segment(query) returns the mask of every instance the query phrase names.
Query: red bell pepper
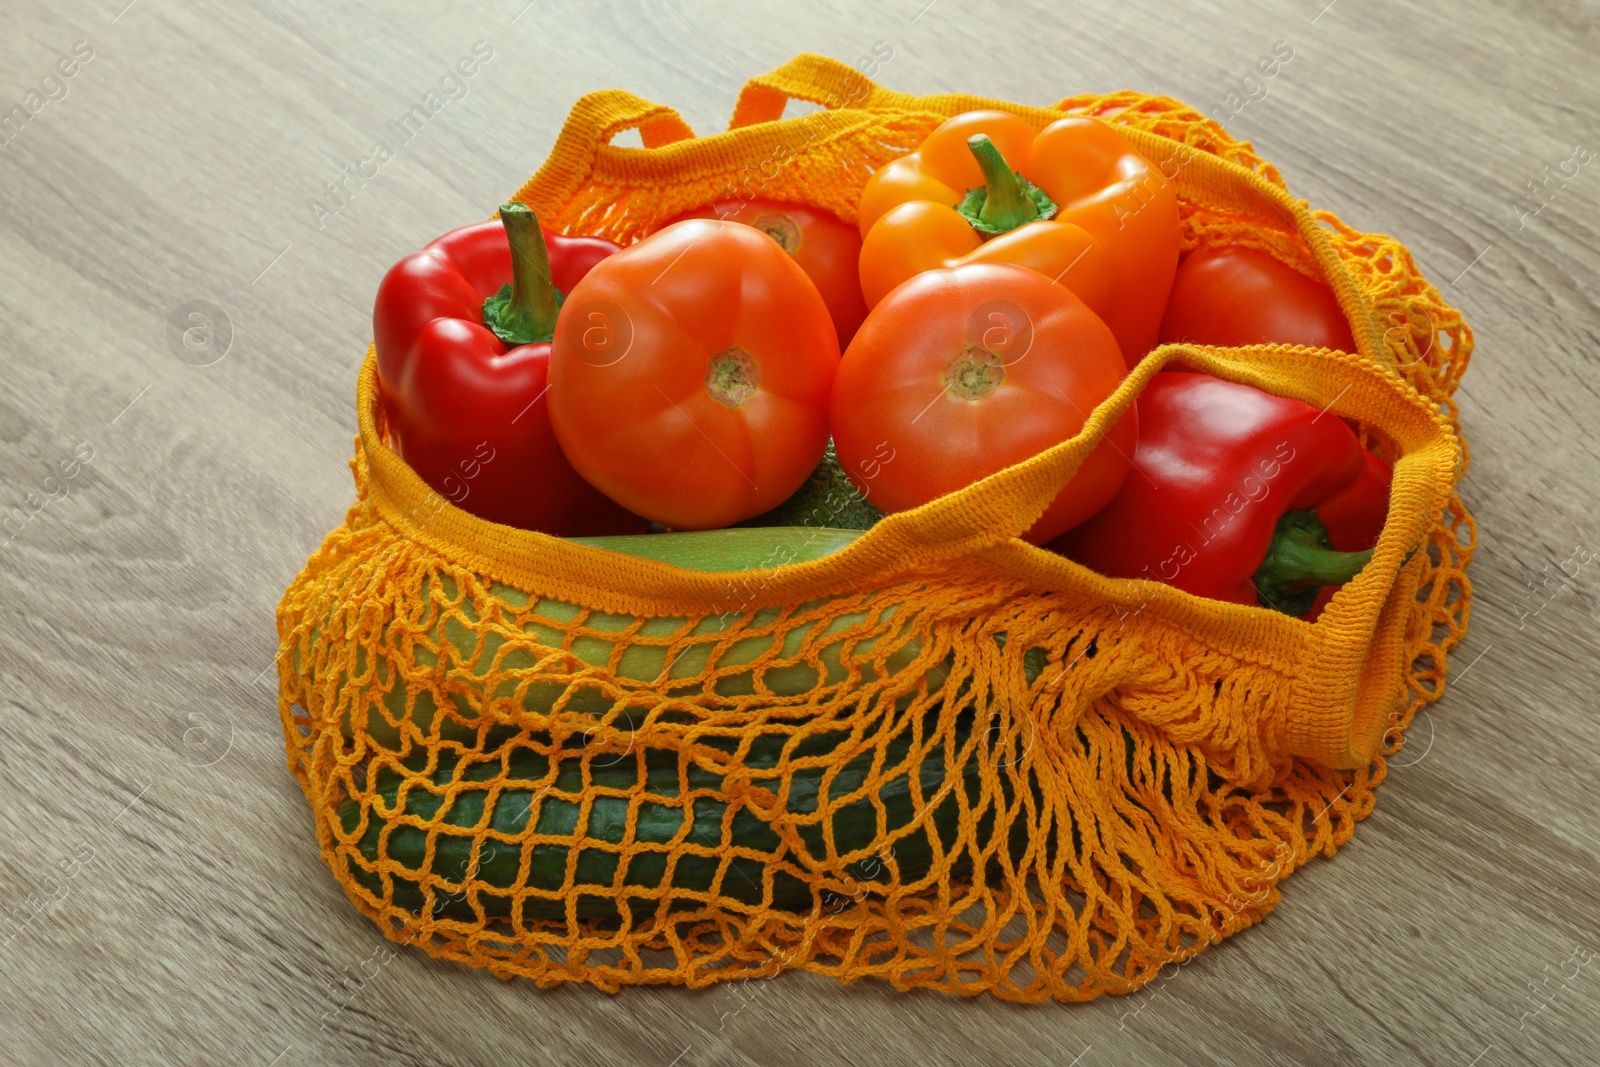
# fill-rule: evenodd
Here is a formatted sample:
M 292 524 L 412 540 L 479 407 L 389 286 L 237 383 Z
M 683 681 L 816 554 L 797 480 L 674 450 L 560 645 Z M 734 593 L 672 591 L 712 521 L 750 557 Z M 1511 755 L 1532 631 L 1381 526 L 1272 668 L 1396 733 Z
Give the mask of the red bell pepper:
M 392 437 L 400 454 L 428 484 L 463 509 L 491 521 L 561 535 L 593 535 L 640 531 L 647 525 L 584 481 L 566 460 L 550 426 L 545 400 L 551 336 L 565 292 L 619 246 L 598 238 L 564 236 L 543 232 L 531 208 L 513 202 L 500 208 L 500 218 L 454 230 L 394 265 L 380 283 L 373 313 L 378 374 Z
M 1099 513 L 1049 546 L 1107 576 L 1152 579 L 1212 599 L 1267 606 L 1294 615 L 1307 616 L 1324 587 L 1342 585 L 1366 566 L 1387 511 L 1390 470 L 1382 460 L 1363 449 L 1349 426 L 1340 418 L 1301 402 L 1197 372 L 1166 371 L 1156 374 L 1137 401 L 1140 434 L 1131 473 L 1116 497 Z
M 1322 501 L 1316 508 L 1317 517 L 1327 529 L 1329 543 L 1334 550 L 1353 552 L 1374 547 L 1386 518 L 1393 473 L 1389 464 L 1370 452 L 1363 451 L 1365 466 L 1362 474 L 1343 491 Z M 1325 585 L 1317 596 L 1314 606 L 1304 617 L 1315 621 L 1337 588 Z

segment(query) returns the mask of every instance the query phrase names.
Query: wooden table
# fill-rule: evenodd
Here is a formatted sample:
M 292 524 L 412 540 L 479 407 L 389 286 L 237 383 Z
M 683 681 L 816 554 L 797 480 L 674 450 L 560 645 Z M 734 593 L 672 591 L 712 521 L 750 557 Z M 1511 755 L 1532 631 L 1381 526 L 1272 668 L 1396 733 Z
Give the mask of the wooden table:
M 762 9 L 698 0 L 639 5 L 476 0 L 456 6 L 145 0 L 14 0 L 0 17 L 1 101 L 26 107 L 5 134 L 0 323 L 7 386 L 0 396 L 0 511 L 54 497 L 0 537 L 1 898 L 15 919 L 0 950 L 0 1060 L 7 1064 L 860 1064 L 1576 1064 L 1600 1061 L 1597 824 L 1596 571 L 1545 584 L 1563 561 L 1595 549 L 1596 453 L 1600 165 L 1573 148 L 1600 148 L 1600 8 L 1500 0 L 1262 0 L 1240 3 L 914 1 L 876 6 L 813 2 Z M 1481 525 L 1471 632 L 1453 660 L 1448 696 L 1418 720 L 1372 815 L 1344 850 L 1294 876 L 1269 920 L 1133 997 L 1024 1008 L 783 975 L 753 1002 L 731 989 L 539 990 L 405 951 L 355 986 L 387 941 L 349 906 L 316 854 L 307 806 L 285 768 L 275 702 L 273 605 L 349 501 L 354 373 L 369 339 L 372 289 L 389 263 L 450 227 L 483 218 L 538 165 L 577 95 L 614 84 L 674 105 L 702 132 L 722 127 L 742 80 L 807 49 L 853 62 L 878 48 L 883 84 L 920 93 L 962 89 L 1031 103 L 1124 86 L 1174 95 L 1219 113 L 1283 168 L 1292 189 L 1363 229 L 1396 233 L 1477 330 L 1478 351 L 1459 398 L 1474 460 L 1463 493 Z M 481 62 L 376 175 L 338 201 L 325 192 L 477 44 Z M 195 300 L 221 306 L 232 334 L 180 336 Z M 1294 57 L 1248 98 L 1242 81 L 1281 40 Z M 1578 171 L 1535 213 L 1524 188 L 1564 165 Z

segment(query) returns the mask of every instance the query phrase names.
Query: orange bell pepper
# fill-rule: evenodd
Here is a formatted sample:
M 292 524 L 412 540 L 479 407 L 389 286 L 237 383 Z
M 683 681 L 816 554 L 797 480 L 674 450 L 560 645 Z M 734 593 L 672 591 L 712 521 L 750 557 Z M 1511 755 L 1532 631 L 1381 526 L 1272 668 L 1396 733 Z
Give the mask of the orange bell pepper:
M 885 164 L 866 183 L 858 210 L 863 239 L 860 263 L 862 291 L 869 307 L 915 273 L 973 262 L 1007 262 L 1032 268 L 1067 286 L 1108 323 L 1130 367 L 1155 346 L 1178 258 L 1179 222 L 1175 187 L 1112 127 L 1089 117 L 1064 117 L 1037 133 L 1020 117 L 1001 111 L 975 111 L 952 117 L 933 131 L 918 150 Z

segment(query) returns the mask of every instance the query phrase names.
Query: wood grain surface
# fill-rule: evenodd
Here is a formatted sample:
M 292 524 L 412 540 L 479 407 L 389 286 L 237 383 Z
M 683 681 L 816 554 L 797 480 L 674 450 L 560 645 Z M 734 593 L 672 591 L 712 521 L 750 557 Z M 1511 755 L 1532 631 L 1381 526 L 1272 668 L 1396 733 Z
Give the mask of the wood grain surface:
M 869 6 L 830 0 L 778 5 L 471 0 L 454 6 L 294 0 L 8 0 L 0 17 L 0 107 L 23 106 L 0 147 L 0 514 L 26 514 L 0 536 L 0 1064 L 349 1064 L 844 1065 L 907 1064 L 1589 1064 L 1600 1061 L 1600 897 L 1596 600 L 1600 566 L 1568 571 L 1597 549 L 1600 160 L 1574 149 L 1600 147 L 1600 9 L 1590 0 L 1250 0 L 1243 2 L 898 0 Z M 1372 814 L 1345 849 L 1293 876 L 1268 920 L 1130 997 L 1027 1008 L 792 975 L 713 989 L 541 990 L 391 947 L 346 901 L 317 855 L 307 806 L 286 770 L 274 701 L 274 607 L 284 587 L 349 503 L 354 375 L 369 338 L 372 291 L 388 264 L 449 228 L 486 217 L 542 160 L 575 97 L 616 85 L 675 106 L 701 132 L 723 127 L 742 81 L 806 50 L 852 61 L 891 48 L 877 79 L 912 93 L 962 90 L 1033 103 L 1124 86 L 1176 96 L 1221 115 L 1283 169 L 1292 190 L 1362 229 L 1396 233 L 1476 329 L 1478 349 L 1460 396 L 1474 461 L 1462 493 L 1480 522 L 1471 628 L 1442 701 L 1419 717 Z M 493 54 L 450 90 L 439 113 L 335 211 L 324 191 L 481 41 Z M 221 306 L 232 334 L 172 336 L 196 299 Z M 1280 40 L 1295 54 L 1270 81 L 1243 83 Z M 1525 185 L 1572 168 L 1533 202 Z

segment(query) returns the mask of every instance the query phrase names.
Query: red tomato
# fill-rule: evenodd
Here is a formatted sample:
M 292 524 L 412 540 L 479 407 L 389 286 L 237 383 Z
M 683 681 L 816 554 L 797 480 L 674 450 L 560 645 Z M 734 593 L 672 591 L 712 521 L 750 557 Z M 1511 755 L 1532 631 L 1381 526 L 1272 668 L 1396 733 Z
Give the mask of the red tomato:
M 918 274 L 891 292 L 872 310 L 844 356 L 834 385 L 832 420 L 836 451 L 844 470 L 875 505 L 886 511 L 907 510 L 964 487 L 1078 434 L 1093 409 L 1117 387 L 1127 371 L 1118 344 L 1106 325 L 1074 293 L 1036 272 L 1016 265 L 983 263 Z M 1137 441 L 1136 417 L 1131 409 L 1108 434 L 1025 537 L 1036 544 L 1047 541 L 1090 517 L 1114 496 L 1126 478 Z
M 840 355 L 825 303 L 802 269 L 778 245 L 751 227 L 723 221 L 689 220 L 669 227 L 598 263 L 568 295 L 552 340 L 548 402 L 552 426 L 566 456 L 582 476 L 628 510 L 676 529 L 721 528 L 769 510 L 792 494 L 816 467 L 826 448 L 828 400 Z
M 747 224 L 769 234 L 802 267 L 823 298 L 833 322 L 841 350 L 849 344 L 867 311 L 858 276 L 858 262 L 862 242 L 858 229 L 826 211 L 808 205 L 761 198 L 748 199 L 725 198 L 671 219 L 660 228 L 690 218 L 722 219 Z
M 1310 278 L 1265 253 L 1242 247 L 1197 248 L 1180 263 L 1167 305 L 1160 337 L 1162 343 L 1183 341 L 1221 346 L 1285 343 L 1355 352 L 1356 346 L 1348 322 L 1330 286 Z

